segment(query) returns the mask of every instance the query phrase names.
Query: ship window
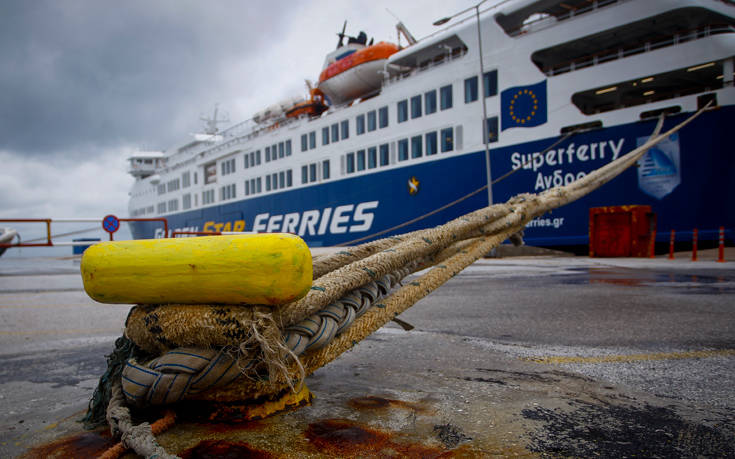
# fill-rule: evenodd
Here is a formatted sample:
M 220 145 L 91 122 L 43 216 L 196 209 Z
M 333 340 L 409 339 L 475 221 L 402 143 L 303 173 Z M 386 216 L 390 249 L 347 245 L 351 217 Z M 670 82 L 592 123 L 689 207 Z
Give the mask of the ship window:
M 427 156 L 433 155 L 437 153 L 437 131 L 433 131 L 425 134 L 426 152 Z
M 372 169 L 377 167 L 377 148 L 375 147 L 371 147 L 367 149 L 368 153 L 368 169 Z
M 210 189 L 202 192 L 202 205 L 205 205 L 210 204 L 214 202 L 214 189 Z
M 194 179 L 193 181 L 196 186 L 197 182 L 197 172 L 195 171 L 193 175 L 193 179 Z
M 424 94 L 424 98 L 425 112 L 427 115 L 436 112 L 437 108 L 436 90 L 432 90 Z
M 270 176 L 272 177 L 271 183 L 272 181 L 272 189 L 275 190 L 276 190 L 280 188 L 279 186 L 278 173 L 274 173 Z
M 165 194 L 166 190 L 166 185 L 164 184 L 159 184 L 157 188 L 157 192 L 159 196 L 160 195 Z
M 325 159 L 322 163 L 322 177 L 325 181 L 326 180 L 330 178 L 330 161 Z
M 315 182 L 317 179 L 317 163 L 314 163 L 309 165 L 309 176 L 310 182 Z
M 361 171 L 365 169 L 365 150 L 360 150 L 356 152 L 357 162 L 357 171 Z
M 223 201 L 233 199 L 236 197 L 236 185 L 234 184 L 230 184 L 220 188 L 220 200 Z
M 422 136 L 420 134 L 419 136 L 415 136 L 411 138 L 411 158 L 417 158 L 423 156 Z
M 387 144 L 383 144 L 379 146 L 380 154 L 380 166 L 386 166 L 390 164 L 389 149 L 389 145 Z
M 278 145 L 278 153 L 279 151 L 278 157 L 280 158 L 284 158 L 285 156 L 285 144 L 284 142 L 280 142 Z
M 366 115 L 362 114 L 356 117 L 356 135 L 360 135 L 364 134 L 365 130 L 365 116 Z
M 257 180 L 257 191 L 258 193 L 262 192 L 262 181 L 261 177 L 258 177 Z
M 408 159 L 408 139 L 402 139 L 398 141 L 398 159 L 399 161 L 403 161 Z
M 484 73 L 483 77 L 484 79 L 484 91 L 485 97 L 489 97 L 497 95 L 498 78 L 497 73 L 497 69 L 489 72 Z
M 453 129 L 451 128 L 441 129 L 441 153 L 452 151 L 454 147 Z
M 316 133 L 317 132 L 313 131 L 309 133 L 309 148 L 312 149 L 316 148 Z
M 388 108 L 387 106 L 385 107 L 381 107 L 378 112 L 379 122 L 379 128 L 383 128 L 387 127 L 389 123 L 388 112 Z
M 418 95 L 411 98 L 411 117 L 412 119 L 417 118 L 422 116 L 422 104 L 421 97 L 422 96 Z
M 179 200 L 176 199 L 168 201 L 168 211 L 170 212 L 179 210 L 178 209 L 178 201 Z
M 250 181 L 248 180 L 247 179 L 244 183 L 244 192 L 245 196 L 249 196 L 250 192 Z
M 244 169 L 248 169 L 249 167 L 249 162 L 250 154 L 245 154 L 244 157 Z
M 347 173 L 351 173 L 355 172 L 355 160 L 354 153 L 348 153 L 346 156 L 346 171 Z
M 402 100 L 397 103 L 397 118 L 399 123 L 407 121 L 408 117 L 408 105 L 407 100 Z
M 292 152 L 292 143 L 290 139 L 285 142 L 285 152 L 286 156 L 291 156 Z
M 308 168 L 305 164 L 303 167 L 302 165 L 301 176 L 301 183 L 304 184 L 308 183 Z
M 322 128 L 322 145 L 328 145 L 329 143 L 329 127 L 326 127 Z
M 266 191 L 270 191 L 271 189 L 271 177 L 270 175 L 266 175 L 266 183 L 265 187 Z
M 686 67 L 664 73 L 649 75 L 626 81 L 616 83 L 575 93 L 572 97 L 572 101 L 584 114 L 589 115 L 696 94 L 709 92 L 723 87 L 723 61 L 712 61 Z
M 487 118 L 486 122 L 486 126 L 488 138 L 487 140 L 489 143 L 498 142 L 498 116 Z
M 204 185 L 209 184 L 217 182 L 216 181 L 217 170 L 216 163 L 211 163 L 204 166 Z
M 278 173 L 279 183 L 279 188 L 285 188 L 286 183 L 285 182 L 285 173 L 286 172 L 282 171 Z
M 221 163 L 221 167 L 222 175 L 227 175 L 235 172 L 235 158 L 230 158 L 232 159 L 225 160 Z M 178 184 L 176 184 L 176 188 L 174 189 L 178 189 Z
M 332 142 L 336 142 L 339 141 L 339 124 L 335 123 L 331 125 L 331 138 Z
M 274 161 L 278 159 L 278 146 L 277 144 L 273 144 L 271 148 L 271 160 Z
M 473 76 L 464 80 L 464 93 L 465 91 L 464 99 L 465 103 L 470 103 L 476 101 L 478 98 L 478 80 L 477 76 Z
M 162 214 L 166 212 L 166 203 L 164 202 L 157 204 L 157 210 L 158 214 Z
M 308 141 L 307 134 L 302 134 L 301 139 L 301 151 L 303 152 L 308 150 Z M 266 162 L 270 161 L 269 160 L 269 149 L 270 148 L 266 147 Z
M 376 114 L 375 110 L 374 110 L 367 112 L 367 129 L 370 133 L 371 132 L 376 130 Z
M 293 174 L 291 169 L 289 169 L 288 171 L 287 169 L 286 177 L 287 185 L 288 187 L 292 187 L 293 183 Z
M 346 140 L 349 136 L 349 121 L 345 120 L 341 122 L 340 131 L 341 129 L 341 140 Z
M 270 155 L 270 146 L 266 146 L 265 149 L 265 161 L 268 162 L 271 160 Z M 305 141 L 306 139 L 306 135 L 302 136 L 302 151 L 306 151 L 306 145 Z
M 255 163 L 256 165 L 260 165 L 261 163 L 261 150 L 257 150 L 256 152 L 255 159 Z
M 452 85 L 448 85 L 440 88 L 440 109 L 443 110 L 451 109 L 453 105 L 452 90 Z
M 182 187 L 186 188 L 190 186 L 190 173 L 189 171 L 182 173 Z
M 191 194 L 186 194 L 182 196 L 182 208 L 185 210 L 191 208 Z

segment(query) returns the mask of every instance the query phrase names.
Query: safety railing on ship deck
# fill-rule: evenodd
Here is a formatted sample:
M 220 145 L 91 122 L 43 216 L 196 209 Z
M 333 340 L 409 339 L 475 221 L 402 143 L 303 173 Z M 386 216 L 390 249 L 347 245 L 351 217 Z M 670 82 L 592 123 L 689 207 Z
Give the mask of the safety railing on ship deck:
M 675 45 L 702 38 L 725 33 L 735 33 L 735 27 L 728 25 L 722 25 L 720 26 L 707 26 L 703 28 L 694 29 L 658 40 L 643 42 L 638 46 L 634 47 L 614 49 L 607 49 L 584 57 L 571 60 L 555 65 L 551 68 L 542 70 L 548 76 L 553 76 L 589 67 L 634 55 L 652 51 L 666 47 Z

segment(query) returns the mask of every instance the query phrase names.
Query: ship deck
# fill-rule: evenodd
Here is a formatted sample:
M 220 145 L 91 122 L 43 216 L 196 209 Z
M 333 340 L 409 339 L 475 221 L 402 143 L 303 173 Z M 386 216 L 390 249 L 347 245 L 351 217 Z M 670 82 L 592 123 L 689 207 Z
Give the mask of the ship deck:
M 480 260 L 400 316 L 416 328 L 408 332 L 391 323 L 306 380 L 315 397 L 310 406 L 246 424 L 215 424 L 181 420 L 158 439 L 170 452 L 182 453 L 204 439 L 225 440 L 235 453 L 259 452 L 277 457 L 377 456 L 436 457 L 446 452 L 467 457 L 560 455 L 582 457 L 735 455 L 735 344 L 734 340 L 735 262 L 715 263 L 716 251 L 700 251 L 698 263 L 691 262 L 688 253 L 678 253 L 676 259 L 592 259 L 585 257 L 539 256 Z M 1 259 L 0 266 L 0 394 L 4 411 L 0 426 L 0 457 L 98 454 L 113 443 L 104 433 L 83 431 L 78 422 L 117 337 L 121 334 L 129 306 L 97 305 L 83 293 L 77 259 Z M 729 247 L 725 260 L 735 260 L 735 249 Z

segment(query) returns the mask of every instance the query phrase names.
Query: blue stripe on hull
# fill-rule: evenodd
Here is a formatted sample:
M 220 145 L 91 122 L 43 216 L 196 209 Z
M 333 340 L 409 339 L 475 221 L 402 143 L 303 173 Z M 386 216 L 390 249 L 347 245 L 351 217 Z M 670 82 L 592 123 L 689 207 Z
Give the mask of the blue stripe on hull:
M 407 162 L 405 167 L 363 175 L 218 206 L 185 212 L 167 217 L 172 230 L 237 230 L 235 222 L 244 221 L 245 231 L 253 230 L 255 224 L 260 223 L 259 231 L 264 231 L 270 222 L 272 230 L 297 232 L 312 246 L 325 246 L 343 243 L 374 234 L 425 214 L 476 190 L 486 184 L 484 151 L 462 155 L 440 154 L 441 159 L 423 164 Z M 702 238 L 715 237 L 718 226 L 735 227 L 735 159 L 728 136 L 731 126 L 735 126 L 735 107 L 725 107 L 704 114 L 684 129 L 662 151 L 678 150 L 678 156 L 654 153 L 644 167 L 632 168 L 591 194 L 531 223 L 524 232 L 527 244 L 548 246 L 587 244 L 590 207 L 634 204 L 651 205 L 657 215 L 660 240 L 667 238 L 669 229 L 688 231 L 697 226 Z M 519 193 L 540 191 L 591 171 L 632 150 L 653 131 L 656 121 L 645 121 L 612 127 L 572 136 L 541 158 L 531 156 L 555 142 L 558 137 L 490 150 L 493 179 L 504 174 L 526 157 L 532 164 L 493 186 L 493 201 L 502 202 Z M 437 225 L 487 204 L 487 193 L 483 191 L 447 209 L 380 237 Z M 162 235 L 160 224 L 147 222 L 130 222 L 134 238 L 149 238 Z M 413 176 L 419 181 L 418 193 L 410 195 L 408 183 Z M 684 114 L 666 120 L 664 130 L 684 119 Z

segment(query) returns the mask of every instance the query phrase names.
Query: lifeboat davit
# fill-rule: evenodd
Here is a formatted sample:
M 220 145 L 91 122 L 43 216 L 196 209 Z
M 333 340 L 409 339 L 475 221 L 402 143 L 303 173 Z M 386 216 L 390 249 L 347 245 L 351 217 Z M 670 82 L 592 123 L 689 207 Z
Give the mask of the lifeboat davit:
M 338 105 L 374 92 L 380 89 L 384 76 L 385 64 L 388 58 L 399 50 L 397 45 L 385 42 L 379 42 L 375 44 L 366 45 L 366 36 L 362 31 L 357 38 L 350 37 L 349 43 L 345 46 L 340 46 L 327 57 L 324 68 L 320 75 L 318 88 L 333 104 Z

